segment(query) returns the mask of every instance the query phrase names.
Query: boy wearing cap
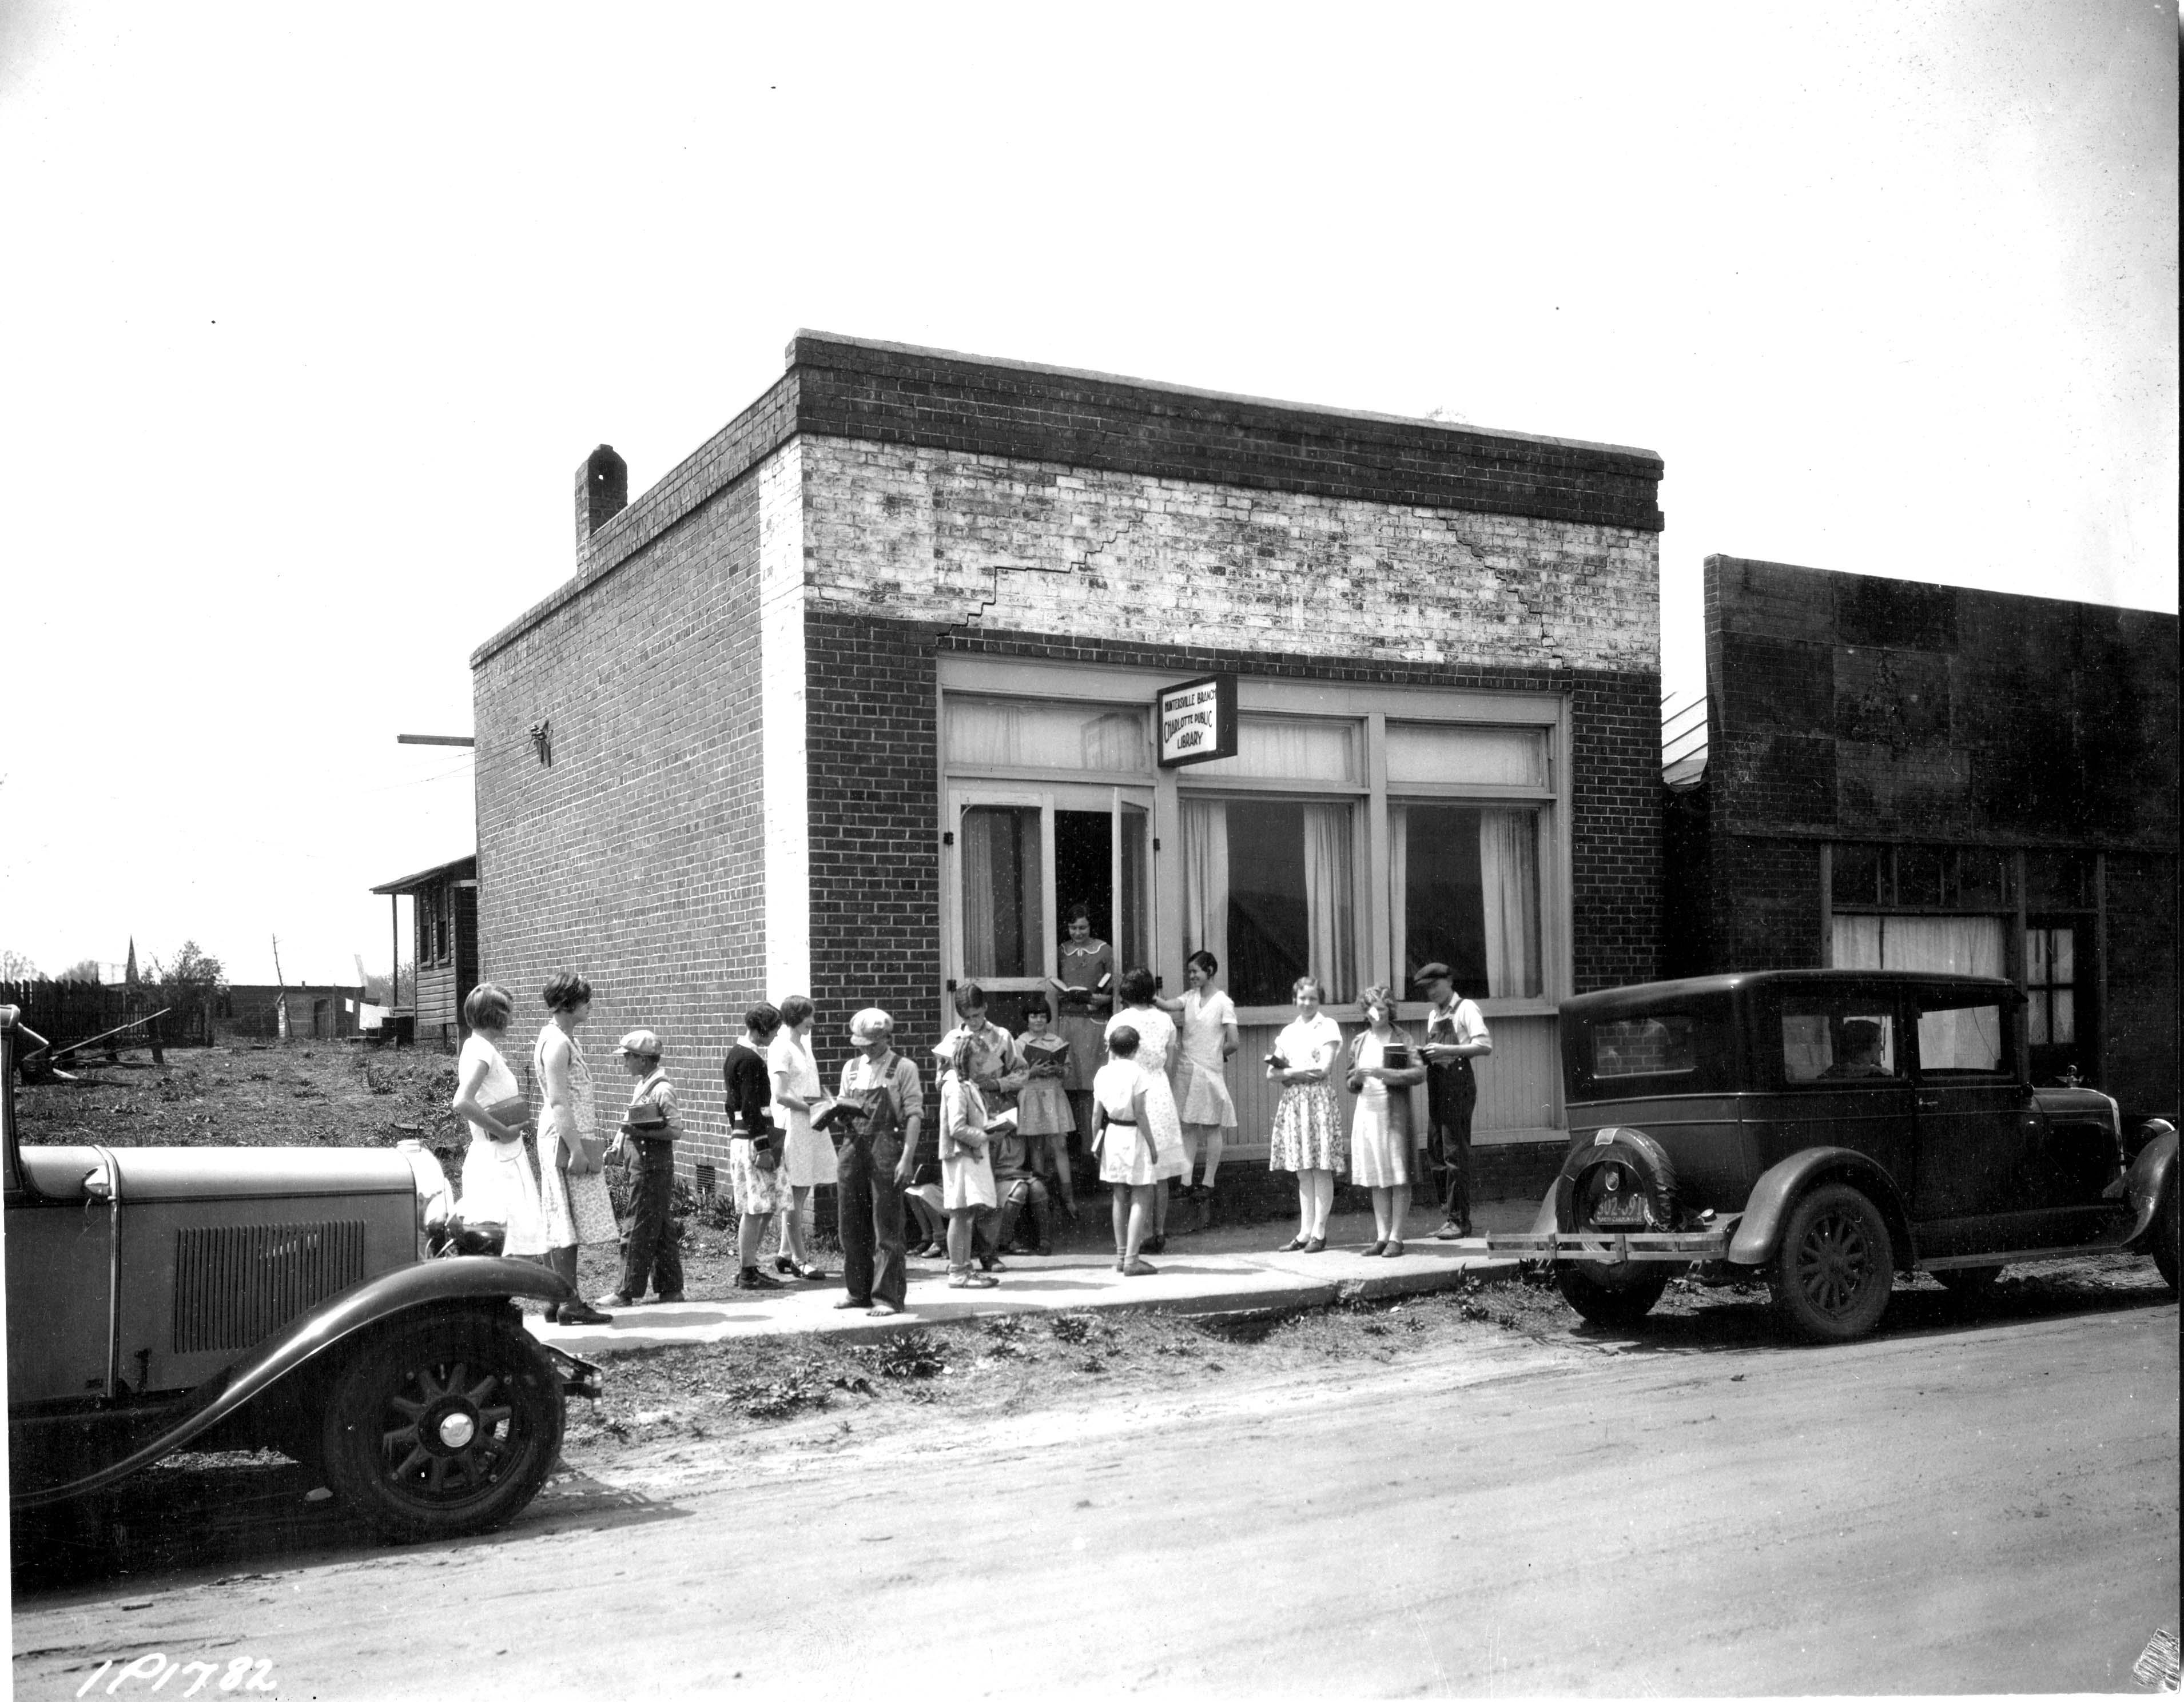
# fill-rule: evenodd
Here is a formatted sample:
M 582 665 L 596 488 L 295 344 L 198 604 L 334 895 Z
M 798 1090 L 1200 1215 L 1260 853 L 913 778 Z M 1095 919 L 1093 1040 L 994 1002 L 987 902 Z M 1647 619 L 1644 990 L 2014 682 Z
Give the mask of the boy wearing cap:
M 1428 1164 L 1444 1173 L 1444 1221 L 1434 1233 L 1435 1239 L 1448 1240 L 1470 1236 L 1470 1132 L 1478 1091 L 1472 1060 L 1492 1052 L 1488 1029 L 1475 1002 L 1457 997 L 1451 971 L 1443 963 L 1422 965 L 1412 982 L 1432 1002 L 1421 1052 L 1428 1068 Z
M 661 1064 L 662 1048 L 656 1034 L 646 1028 L 626 1033 L 615 1049 L 634 1086 L 621 1129 L 621 1140 L 633 1156 L 632 1221 L 624 1244 L 623 1271 L 620 1289 L 598 1303 L 605 1307 L 630 1306 L 644 1296 L 649 1281 L 659 1302 L 677 1302 L 683 1299 L 684 1278 L 668 1221 L 674 1171 L 673 1152 L 678 1130 L 675 1090 Z
M 904 1193 L 914 1176 L 924 1108 L 916 1066 L 892 1050 L 892 1017 L 883 1010 L 867 1007 L 850 1020 L 851 1038 L 859 1054 L 843 1066 L 838 1100 L 858 1112 L 839 1149 L 838 1216 L 847 1293 L 837 1308 L 869 1308 L 878 1316 L 900 1311 L 907 1293 Z

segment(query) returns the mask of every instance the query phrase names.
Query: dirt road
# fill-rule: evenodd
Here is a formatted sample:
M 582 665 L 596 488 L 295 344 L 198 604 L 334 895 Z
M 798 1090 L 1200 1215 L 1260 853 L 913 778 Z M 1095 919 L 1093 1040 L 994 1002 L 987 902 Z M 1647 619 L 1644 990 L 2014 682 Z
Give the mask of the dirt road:
M 266 1678 L 287 1697 L 933 1694 L 1454 1694 L 2134 1690 L 2130 1667 L 2157 1627 L 2176 1628 L 2178 1591 L 2178 1308 L 2150 1293 L 2103 1309 L 1993 1320 L 1948 1314 L 1846 1349 L 1791 1350 L 1732 1310 L 1615 1338 L 1530 1338 L 1485 1328 L 1393 1364 L 1340 1360 L 1266 1381 L 1205 1366 L 1178 1388 L 1084 1393 L 1022 1412 L 827 1411 L 730 1443 L 688 1435 L 554 1485 L 515 1528 L 494 1538 L 412 1552 L 228 1542 L 210 1566 L 42 1591 L 15 1604 L 16 1694 L 71 1697 L 110 1660 L 95 1694 L 138 1662 L 118 1694 L 149 1694 L 154 1671 L 188 1661 Z M 155 1694 L 187 1694 L 186 1670 Z

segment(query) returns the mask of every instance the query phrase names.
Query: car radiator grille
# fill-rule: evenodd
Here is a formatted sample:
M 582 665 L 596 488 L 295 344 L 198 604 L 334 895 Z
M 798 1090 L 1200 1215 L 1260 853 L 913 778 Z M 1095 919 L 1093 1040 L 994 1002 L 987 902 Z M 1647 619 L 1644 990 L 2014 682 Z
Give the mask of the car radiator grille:
M 364 1274 L 365 1222 L 358 1220 L 315 1223 L 183 1229 L 178 1232 L 173 1350 L 179 1354 L 241 1349 L 258 1341 L 312 1306 L 359 1281 Z

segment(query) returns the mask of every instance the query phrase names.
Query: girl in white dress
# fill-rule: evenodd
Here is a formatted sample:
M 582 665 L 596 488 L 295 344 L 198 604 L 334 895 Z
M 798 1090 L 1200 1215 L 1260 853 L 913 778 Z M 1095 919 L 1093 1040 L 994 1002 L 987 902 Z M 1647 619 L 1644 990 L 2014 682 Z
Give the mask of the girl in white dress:
M 1182 1162 L 1180 1132 L 1165 1076 L 1140 1066 L 1137 1032 L 1127 1023 L 1114 1026 L 1106 1037 L 1112 1060 L 1094 1077 L 1095 1143 L 1100 1152 L 1100 1177 L 1110 1184 L 1117 1270 L 1128 1275 L 1154 1274 L 1155 1268 L 1138 1255 L 1150 1226 L 1155 1186 L 1179 1171 Z
M 790 1198 L 781 1215 L 781 1243 L 774 1264 L 777 1272 L 818 1281 L 828 1274 L 809 1256 L 809 1215 L 814 1188 L 837 1182 L 837 1163 L 832 1139 L 826 1132 L 811 1129 L 811 1114 L 824 1103 L 824 1093 L 808 1040 L 816 1006 L 808 997 L 796 993 L 781 1002 L 782 1028 L 767 1049 L 774 1125 L 785 1134 L 782 1170 Z
M 1178 1034 L 1172 1019 L 1155 1004 L 1157 983 L 1150 971 L 1140 967 L 1128 970 L 1120 979 L 1117 995 L 1122 1005 L 1105 1026 L 1108 1037 L 1126 1026 L 1139 1036 L 1135 1062 L 1146 1076 L 1147 1105 L 1156 1129 L 1161 1158 L 1151 1197 L 1152 1215 L 1150 1232 L 1145 1243 L 1145 1251 L 1157 1254 L 1164 1250 L 1170 1180 L 1186 1170 L 1179 1115 L 1169 1076 Z
M 1409 1204 L 1412 1142 L 1410 1118 L 1410 1089 L 1425 1079 L 1426 1069 L 1409 1037 L 1394 1025 L 1394 999 L 1390 987 L 1375 985 L 1360 996 L 1368 1026 L 1351 1042 L 1347 1084 L 1357 1097 L 1350 1137 L 1352 1181 L 1371 1189 L 1377 1238 L 1363 1250 L 1367 1256 L 1401 1257 L 1404 1250 L 1401 1237 Z
M 1181 1174 L 1185 1193 L 1200 1204 L 1200 1216 L 1194 1228 L 1205 1228 L 1212 1216 L 1211 1202 L 1227 1130 L 1238 1126 L 1234 1107 L 1225 1081 L 1225 1062 L 1240 1045 L 1235 1010 L 1228 997 L 1214 985 L 1219 960 L 1201 948 L 1186 960 L 1187 992 L 1180 1001 L 1160 1001 L 1161 1008 L 1180 1016 L 1180 1051 L 1175 1074 L 1175 1092 L 1182 1127 L 1187 1166 Z M 1202 1180 L 1192 1187 L 1190 1177 L 1203 1156 Z
M 1334 1176 L 1348 1168 L 1348 1143 L 1329 1076 L 1342 1046 L 1339 1026 L 1320 1010 L 1322 991 L 1316 979 L 1304 976 L 1295 982 L 1292 993 L 1299 1014 L 1279 1034 L 1267 1069 L 1285 1084 L 1277 1107 L 1270 1143 L 1269 1170 L 1289 1170 L 1297 1175 L 1300 1228 L 1297 1236 L 1280 1251 L 1323 1252 L 1327 1223 L 1333 1199 Z
M 574 1032 L 589 1014 L 593 988 L 582 976 L 565 971 L 550 977 L 541 994 L 550 1016 L 534 1044 L 532 1068 L 545 1103 L 538 1134 L 539 1195 L 545 1221 L 547 1265 L 574 1288 L 577 1281 L 579 1246 L 616 1243 L 618 1230 L 597 1152 L 601 1153 L 593 1080 Z M 560 1322 L 611 1322 L 609 1315 L 580 1302 L 560 1307 Z
M 948 1285 L 952 1288 L 995 1287 L 999 1280 L 983 1270 L 973 1270 L 975 1220 L 982 1211 L 994 1211 L 998 1200 L 989 1154 L 984 1098 L 969 1074 L 969 1060 L 977 1040 L 971 1032 L 961 1028 L 950 1032 L 933 1050 L 942 1068 L 938 1148 L 942 1174 L 943 1207 L 947 1219 Z
M 466 1224 L 499 1223 L 504 1229 L 504 1255 L 537 1255 L 548 1250 L 538 1186 L 528 1161 L 522 1135 L 530 1116 L 521 1092 L 502 1051 L 513 1006 L 509 994 L 491 982 L 480 982 L 465 999 L 464 1019 L 471 1032 L 459 1054 L 457 1088 L 450 1105 L 470 1126 L 470 1138 L 462 1165 L 459 1210 Z M 560 1308 L 549 1305 L 547 1321 L 556 1321 Z

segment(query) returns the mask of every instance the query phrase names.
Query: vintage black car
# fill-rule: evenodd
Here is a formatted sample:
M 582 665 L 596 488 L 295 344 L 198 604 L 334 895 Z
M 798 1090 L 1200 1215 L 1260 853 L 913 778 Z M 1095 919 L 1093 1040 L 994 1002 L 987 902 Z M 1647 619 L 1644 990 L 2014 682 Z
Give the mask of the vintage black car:
M 401 1540 L 461 1535 L 502 1525 L 532 1500 L 557 1460 L 567 1393 L 597 1394 L 597 1368 L 533 1341 L 512 1301 L 520 1295 L 559 1303 L 575 1297 L 542 1266 L 496 1257 L 426 1257 L 438 1238 L 427 1211 L 446 1190 L 437 1161 L 424 1151 L 22 1145 L 16 1128 L 14 1052 L 42 1043 L 0 1005 L 0 1137 L 4 1137 L 6 1301 L 11 1506 L 17 1514 L 108 1490 L 171 1454 L 272 1447 L 311 1467 L 337 1499 L 385 1537 Z
M 2020 993 L 2000 979 L 1897 971 L 1804 971 L 1726 975 L 1624 987 L 1574 998 L 1561 1005 L 1564 1077 L 1572 1148 L 1529 1234 L 1488 1238 L 1492 1251 L 1552 1259 L 1564 1297 L 1589 1320 L 1628 1324 L 1646 1314 L 1673 1277 L 1691 1264 L 1764 1272 L 1789 1328 L 1807 1340 L 1844 1341 L 1876 1327 L 1897 1273 L 1926 1269 L 1953 1289 L 1991 1284 L 2006 1264 L 2120 1249 L 2151 1254 L 2172 1290 L 2177 1282 L 2176 1131 L 2164 1121 L 2127 1161 L 2117 1105 L 2088 1087 L 2035 1087 L 2027 1080 Z

